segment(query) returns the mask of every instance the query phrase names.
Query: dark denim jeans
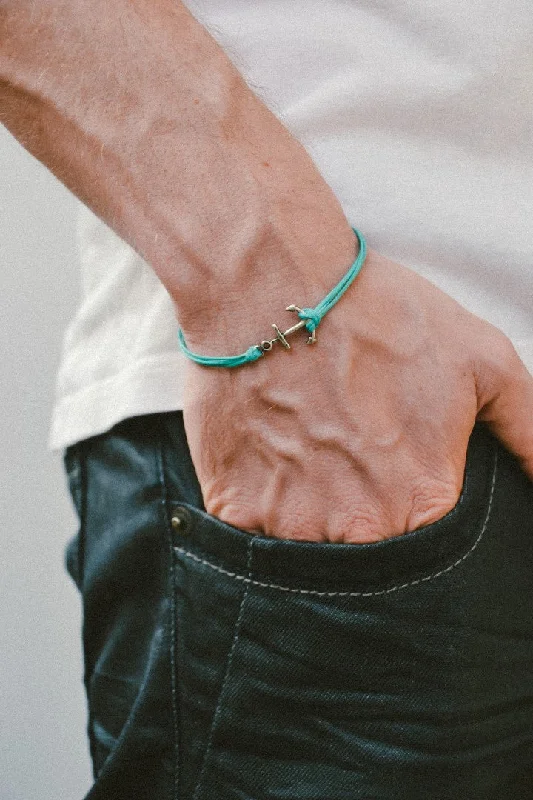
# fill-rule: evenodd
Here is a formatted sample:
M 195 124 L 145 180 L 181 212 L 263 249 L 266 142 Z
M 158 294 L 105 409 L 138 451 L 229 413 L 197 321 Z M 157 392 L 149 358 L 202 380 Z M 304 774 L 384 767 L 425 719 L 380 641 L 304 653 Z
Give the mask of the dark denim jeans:
M 64 456 L 71 492 L 80 520 L 80 531 L 68 550 L 68 568 L 83 594 L 85 677 L 89 706 L 89 734 L 96 778 L 90 800 L 503 800 L 533 798 L 533 487 L 512 456 L 479 424 L 470 439 L 463 492 L 457 506 L 441 520 L 408 535 L 369 545 L 290 542 L 249 535 L 206 514 L 185 438 L 180 411 L 128 419 L 109 432 L 69 447 Z

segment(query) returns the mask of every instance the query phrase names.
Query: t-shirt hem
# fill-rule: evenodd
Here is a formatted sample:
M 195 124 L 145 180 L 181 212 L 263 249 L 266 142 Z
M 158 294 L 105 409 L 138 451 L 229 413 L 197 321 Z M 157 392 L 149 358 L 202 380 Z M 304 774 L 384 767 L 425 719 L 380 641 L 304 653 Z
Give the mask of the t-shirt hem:
M 74 393 L 58 398 L 53 409 L 48 438 L 48 450 L 53 451 L 62 450 L 80 441 L 109 431 L 112 427 L 125 419 L 140 415 L 173 411 L 183 409 L 183 355 L 170 353 L 143 359 L 114 376 L 98 381 Z

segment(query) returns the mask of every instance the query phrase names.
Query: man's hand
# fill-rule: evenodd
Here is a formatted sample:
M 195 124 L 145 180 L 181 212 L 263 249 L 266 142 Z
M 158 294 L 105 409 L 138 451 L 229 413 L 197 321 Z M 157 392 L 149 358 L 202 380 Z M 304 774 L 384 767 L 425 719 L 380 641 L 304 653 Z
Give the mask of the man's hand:
M 190 366 L 185 421 L 188 440 L 208 512 L 235 526 L 280 538 L 316 541 L 363 543 L 395 536 L 437 520 L 456 504 L 462 487 L 467 443 L 476 418 L 488 421 L 496 434 L 519 457 L 526 472 L 533 478 L 533 380 L 503 333 L 468 312 L 424 278 L 370 250 L 360 275 L 317 329 L 318 343 L 307 347 L 305 332 L 291 336 L 291 350 L 276 349 L 252 365 L 230 370 Z M 290 302 L 311 306 L 322 297 L 316 287 L 296 296 L 282 285 L 274 306 L 265 298 L 278 325 L 291 325 L 292 316 L 281 310 Z M 212 353 L 215 333 L 212 329 L 201 352 Z M 229 336 L 225 343 L 227 353 L 235 352 Z

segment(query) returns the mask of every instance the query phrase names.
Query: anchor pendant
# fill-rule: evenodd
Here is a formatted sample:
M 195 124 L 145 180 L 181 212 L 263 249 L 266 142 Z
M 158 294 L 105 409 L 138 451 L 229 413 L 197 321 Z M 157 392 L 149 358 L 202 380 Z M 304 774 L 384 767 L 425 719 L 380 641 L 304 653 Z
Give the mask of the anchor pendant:
M 298 323 L 283 332 L 279 329 L 277 325 L 273 323 L 272 326 L 277 334 L 272 340 L 263 340 L 258 347 L 264 352 L 270 351 L 275 343 L 278 342 L 286 349 L 290 349 L 290 345 L 288 342 L 286 337 L 303 328 L 306 324 L 306 320 L 300 320 Z M 315 330 L 309 336 L 307 340 L 308 345 L 317 342 Z M 299 313 L 302 309 L 292 304 L 285 309 L 288 311 Z
M 316 330 L 313 330 L 309 336 L 307 340 L 307 344 L 314 344 L 317 340 L 316 334 Z M 302 309 L 291 303 L 286 309 L 288 311 L 295 312 L 297 313 L 302 311 Z M 289 333 L 302 327 L 302 322 L 305 326 L 305 320 L 301 320 L 301 323 L 285 332 L 285 336 L 288 332 Z

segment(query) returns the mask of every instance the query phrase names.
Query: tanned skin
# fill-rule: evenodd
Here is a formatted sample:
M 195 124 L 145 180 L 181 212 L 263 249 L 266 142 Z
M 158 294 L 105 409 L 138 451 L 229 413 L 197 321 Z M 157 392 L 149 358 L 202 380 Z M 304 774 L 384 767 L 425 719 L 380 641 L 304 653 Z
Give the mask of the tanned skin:
M 236 354 L 270 335 L 272 321 L 285 328 L 295 322 L 286 305 L 313 306 L 338 282 L 357 254 L 357 241 L 338 201 L 304 149 L 252 91 L 216 41 L 179 1 L 165 0 L 0 0 L 0 121 L 38 159 L 147 261 L 169 292 L 190 348 L 207 355 Z M 187 365 L 185 415 L 186 432 L 208 512 L 237 527 L 279 538 L 359 543 L 395 536 L 436 520 L 453 507 L 461 491 L 468 439 L 476 419 L 485 420 L 533 479 L 533 380 L 506 337 L 413 271 L 378 254 L 371 248 L 360 276 L 318 328 L 318 344 L 307 346 L 304 333 L 294 335 L 290 352 L 279 347 L 253 365 L 231 370 Z

